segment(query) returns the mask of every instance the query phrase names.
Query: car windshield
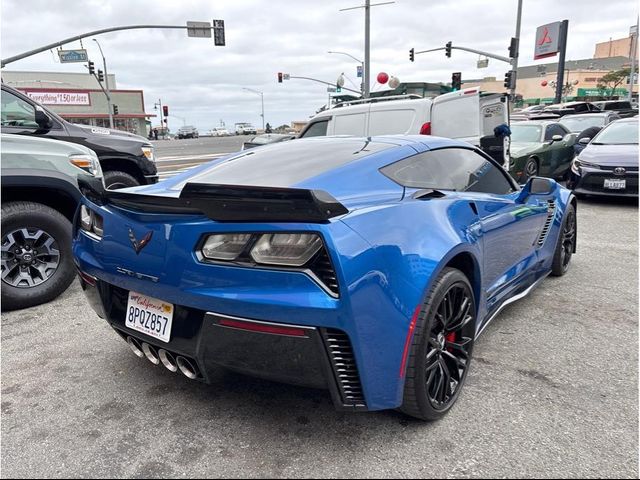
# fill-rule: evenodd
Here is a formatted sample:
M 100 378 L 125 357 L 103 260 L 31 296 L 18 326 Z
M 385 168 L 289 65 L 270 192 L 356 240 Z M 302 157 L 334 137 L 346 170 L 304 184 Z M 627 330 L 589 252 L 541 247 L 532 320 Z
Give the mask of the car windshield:
M 591 143 L 595 145 L 619 145 L 638 144 L 639 135 L 638 134 L 638 122 L 614 122 L 604 129 L 595 137 Z
M 511 141 L 515 143 L 536 142 L 540 142 L 541 132 L 541 125 L 511 125 Z
M 605 124 L 605 117 L 600 115 L 588 115 L 584 116 L 566 116 L 559 122 L 572 132 L 577 133 L 581 132 L 587 128 L 594 127 L 603 127 Z
M 260 135 L 262 136 L 257 136 L 252 139 L 251 143 L 260 145 L 270 143 L 277 141 L 279 137 L 275 137 L 270 135 Z

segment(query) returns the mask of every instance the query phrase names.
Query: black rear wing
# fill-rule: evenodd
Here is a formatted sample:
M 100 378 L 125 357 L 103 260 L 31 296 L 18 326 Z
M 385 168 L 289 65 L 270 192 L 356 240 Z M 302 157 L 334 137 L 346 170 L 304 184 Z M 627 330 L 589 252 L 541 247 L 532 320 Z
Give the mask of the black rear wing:
M 222 222 L 297 222 L 326 223 L 332 218 L 348 213 L 348 209 L 325 191 L 292 188 L 186 183 L 179 197 L 169 197 L 111 190 L 106 190 L 94 182 L 81 184 L 81 190 L 85 196 L 95 203 L 104 204 L 110 203 L 128 209 L 149 213 L 186 214 L 202 214 L 215 221 Z

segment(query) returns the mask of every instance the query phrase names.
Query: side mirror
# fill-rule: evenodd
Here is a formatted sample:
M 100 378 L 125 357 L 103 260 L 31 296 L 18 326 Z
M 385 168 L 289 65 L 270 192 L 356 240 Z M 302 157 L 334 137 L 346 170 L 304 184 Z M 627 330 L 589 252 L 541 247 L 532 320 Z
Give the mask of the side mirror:
M 522 189 L 518 197 L 518 201 L 521 203 L 525 203 L 527 199 L 530 195 L 547 195 L 553 192 L 557 184 L 554 180 L 542 177 L 531 177 Z
M 35 108 L 35 120 L 41 130 L 50 130 L 53 126 L 53 122 L 51 118 L 42 110 Z
M 561 141 L 563 140 L 563 136 L 559 135 L 556 135 L 552 136 L 552 142 L 556 142 Z
M 581 138 L 578 143 L 582 145 L 586 145 L 590 143 L 591 139 L 592 138 L 586 137 L 582 138 Z

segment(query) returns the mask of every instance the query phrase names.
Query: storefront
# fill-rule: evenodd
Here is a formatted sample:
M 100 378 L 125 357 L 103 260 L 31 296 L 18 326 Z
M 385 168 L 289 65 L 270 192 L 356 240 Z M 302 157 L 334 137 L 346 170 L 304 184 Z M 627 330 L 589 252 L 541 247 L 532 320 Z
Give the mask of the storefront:
M 87 74 L 47 72 L 22 72 L 2 71 L 3 82 L 23 92 L 35 100 L 58 114 L 69 122 L 100 127 L 109 128 L 109 107 L 106 96 L 94 77 Z M 109 74 L 110 91 L 114 128 L 143 136 L 148 136 L 147 120 L 157 115 L 145 113 L 143 90 L 121 90 L 117 88 L 115 76 Z

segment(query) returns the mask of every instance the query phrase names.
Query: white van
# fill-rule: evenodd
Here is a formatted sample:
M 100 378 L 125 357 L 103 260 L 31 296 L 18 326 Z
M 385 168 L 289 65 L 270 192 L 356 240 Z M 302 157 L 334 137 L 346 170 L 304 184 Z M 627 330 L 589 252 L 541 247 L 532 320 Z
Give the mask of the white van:
M 509 125 L 509 113 L 508 96 L 504 94 L 481 94 L 478 87 L 472 87 L 430 98 L 423 98 L 418 95 L 379 97 L 343 103 L 315 115 L 301 133 L 300 138 L 316 136 L 337 135 L 371 136 L 397 134 L 425 134 L 462 140 L 481 147 L 481 138 L 485 137 L 494 138 L 494 127 L 503 124 Z M 505 139 L 503 146 L 503 162 L 508 166 L 508 145 Z

